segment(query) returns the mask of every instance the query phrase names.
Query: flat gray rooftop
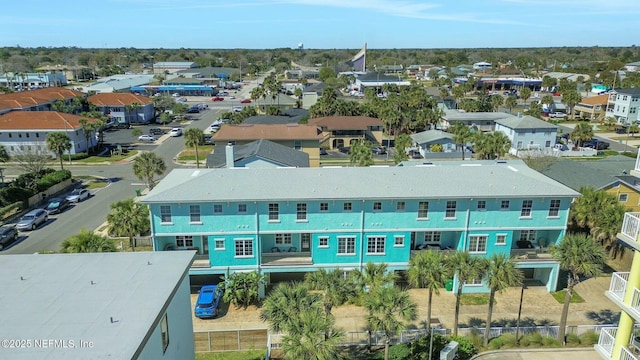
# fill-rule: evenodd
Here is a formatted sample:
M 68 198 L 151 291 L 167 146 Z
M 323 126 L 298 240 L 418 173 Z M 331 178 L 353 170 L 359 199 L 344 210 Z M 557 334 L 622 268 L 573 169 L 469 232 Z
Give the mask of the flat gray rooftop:
M 14 339 L 31 340 L 31 348 L 0 348 L 0 359 L 131 359 L 149 331 L 171 295 L 186 274 L 193 258 L 194 252 L 147 252 L 125 253 L 1 255 L 0 302 L 2 306 L 0 313 L 0 339 Z M 71 339 L 78 348 L 81 341 L 91 341 L 94 347 L 78 349 L 61 348 L 62 344 L 71 345 Z M 59 341 L 56 347 L 51 342 L 48 348 L 35 347 L 35 340 L 54 340 Z

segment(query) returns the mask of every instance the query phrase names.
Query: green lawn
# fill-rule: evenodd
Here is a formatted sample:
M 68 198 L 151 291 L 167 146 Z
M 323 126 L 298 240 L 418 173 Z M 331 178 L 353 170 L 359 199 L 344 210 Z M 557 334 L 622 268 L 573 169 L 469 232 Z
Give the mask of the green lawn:
M 560 304 L 564 303 L 566 292 L 563 290 L 551 293 L 551 294 Z M 573 292 L 572 297 L 570 303 L 584 303 L 585 301 L 574 289 Z
M 77 160 L 73 160 L 74 163 L 83 163 L 87 164 L 107 162 L 114 162 L 122 160 L 136 155 L 138 151 L 134 150 L 130 150 L 125 154 L 121 155 L 105 157 L 97 156 L 90 156 L 86 158 Z
M 263 359 L 266 355 L 266 350 L 250 350 L 252 351 L 236 352 L 227 352 L 205 353 L 196 353 L 195 359 L 198 360 L 259 360 Z
M 489 300 L 489 294 L 462 294 L 461 297 L 461 304 L 464 305 L 484 305 L 488 304 Z
M 191 148 L 187 148 L 181 152 L 178 156 L 178 161 L 195 161 L 195 149 Z M 198 147 L 198 152 L 199 160 L 202 162 L 206 160 L 206 156 L 211 153 L 214 147 L 213 145 L 202 145 Z

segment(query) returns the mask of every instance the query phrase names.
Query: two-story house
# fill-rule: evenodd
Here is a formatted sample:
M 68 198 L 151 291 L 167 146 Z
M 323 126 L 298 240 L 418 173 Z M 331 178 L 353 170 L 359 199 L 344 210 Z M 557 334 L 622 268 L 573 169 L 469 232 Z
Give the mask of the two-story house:
M 544 121 L 528 115 L 524 116 L 511 116 L 501 119 L 495 120 L 495 131 L 504 133 L 511 142 L 511 146 L 509 153 L 521 157 L 523 153 L 527 154 L 532 151 L 538 151 L 551 150 L 555 145 L 557 133 L 557 126 L 545 121 Z
M 234 125 L 224 124 L 212 137 L 216 144 L 223 143 L 221 144 L 231 143 L 234 145 L 244 145 L 253 141 L 262 139 L 269 140 L 278 144 L 304 152 L 309 155 L 309 166 L 314 167 L 318 167 L 320 163 L 320 131 L 317 126 L 301 124 L 246 124 Z
M 115 122 L 124 124 L 147 123 L 151 122 L 155 115 L 155 108 L 152 99 L 146 96 L 129 93 L 100 93 L 88 97 L 88 101 L 97 107 L 98 110 Z
M 66 105 L 70 105 L 76 97 L 85 97 L 84 93 L 74 90 L 58 87 L 51 87 L 41 89 L 5 94 L 0 94 L 0 114 L 6 113 L 12 111 L 49 111 L 54 110 L 53 103 L 56 101 L 61 101 Z
M 381 144 L 383 135 L 383 124 L 382 120 L 375 118 L 363 116 L 333 116 L 329 117 L 324 117 L 309 119 L 308 124 L 318 126 L 322 131 L 322 137 L 321 144 L 326 145 L 331 149 L 336 149 L 345 146 L 349 146 L 354 141 L 364 139 L 376 144 Z
M 623 88 L 619 89 L 615 89 L 609 96 L 609 100 L 608 102 L 606 116 L 612 116 L 616 118 L 618 124 L 629 125 L 634 122 L 637 122 L 639 118 L 638 113 L 640 106 L 640 88 Z
M 588 120 L 592 122 L 597 122 L 601 123 L 605 119 L 606 115 L 606 110 L 608 102 L 609 95 L 605 94 L 604 95 L 600 95 L 584 98 L 576 105 L 574 109 L 575 115 L 579 116 L 582 119 Z
M 412 254 L 428 249 L 440 251 L 462 250 L 483 257 L 496 253 L 512 256 L 527 277 L 550 290 L 556 289 L 559 266 L 546 252 L 548 246 L 558 243 L 564 236 L 571 202 L 579 193 L 527 167 L 521 160 L 511 161 L 462 161 L 440 162 L 424 166 L 378 167 L 175 169 L 141 200 L 150 208 L 153 247 L 155 251 L 190 249 L 199 251 L 189 274 L 193 277 L 203 277 L 209 280 L 229 272 L 257 270 L 274 281 L 284 275 L 298 277 L 321 268 L 349 271 L 362 268 L 367 262 L 386 263 L 390 271 L 406 271 Z M 487 292 L 483 279 L 477 279 L 465 285 L 465 292 Z

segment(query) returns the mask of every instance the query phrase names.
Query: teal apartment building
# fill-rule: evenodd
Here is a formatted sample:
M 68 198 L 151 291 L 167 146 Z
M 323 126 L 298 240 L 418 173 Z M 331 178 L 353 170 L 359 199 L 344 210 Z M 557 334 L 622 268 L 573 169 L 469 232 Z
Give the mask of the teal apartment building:
M 196 258 L 189 271 L 193 283 L 209 282 L 228 272 L 243 272 L 257 270 L 273 282 L 283 279 L 301 278 L 304 274 L 321 268 L 350 270 L 361 269 L 367 262 L 386 263 L 390 271 L 406 271 L 412 254 L 429 249 L 439 251 L 466 250 L 477 256 L 489 256 L 494 253 L 504 253 L 513 257 L 528 279 L 552 291 L 556 289 L 559 266 L 547 253 L 548 246 L 559 242 L 565 234 L 570 204 L 579 193 L 529 168 L 521 160 L 509 161 L 456 161 L 431 163 L 411 162 L 411 166 L 383 167 L 175 169 L 141 200 L 150 208 L 154 251 L 197 250 Z M 487 292 L 481 278 L 465 284 L 464 292 Z

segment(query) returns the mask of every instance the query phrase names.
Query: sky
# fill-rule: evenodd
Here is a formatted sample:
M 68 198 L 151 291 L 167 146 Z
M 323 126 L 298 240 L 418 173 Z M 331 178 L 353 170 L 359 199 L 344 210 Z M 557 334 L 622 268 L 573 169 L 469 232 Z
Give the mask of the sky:
M 640 0 L 348 0 L 90 0 L 81 2 L 77 0 L 22 0 L 4 2 L 0 16 L 0 46 L 44 47 L 118 48 L 122 47 L 145 48 L 260 49 L 304 47 L 314 49 L 360 49 L 366 42 L 369 49 L 410 48 L 480 48 L 590 46 L 631 46 L 637 43 L 637 20 L 640 15 Z

